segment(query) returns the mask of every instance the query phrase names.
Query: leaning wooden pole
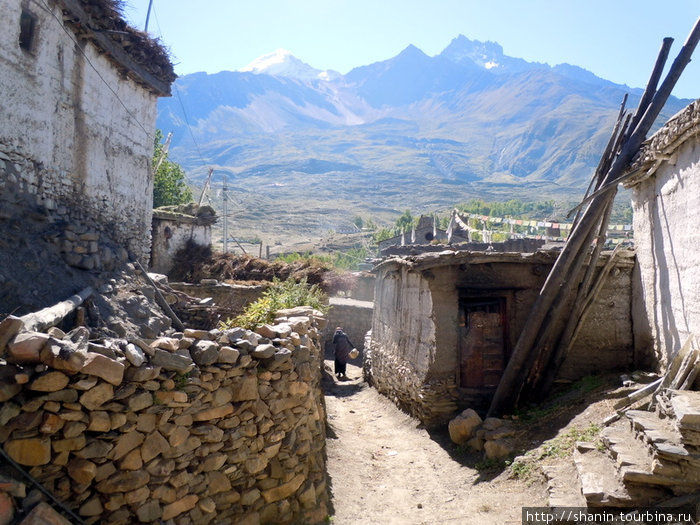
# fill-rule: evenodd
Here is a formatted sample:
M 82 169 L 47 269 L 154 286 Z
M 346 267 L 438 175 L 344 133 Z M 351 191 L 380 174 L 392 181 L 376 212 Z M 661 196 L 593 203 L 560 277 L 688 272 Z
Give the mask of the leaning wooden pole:
M 627 139 L 622 142 L 620 149 L 598 186 L 607 190 L 598 195 L 589 197 L 590 201 L 560 254 L 535 302 L 497 388 L 489 410 L 489 415 L 499 414 L 515 405 L 522 388 L 524 378 L 528 375 L 532 362 L 538 360 L 532 356 L 538 350 L 533 347 L 540 333 L 548 328 L 543 324 L 547 318 L 549 323 L 558 323 L 565 313 L 551 311 L 552 306 L 561 292 L 568 287 L 571 280 L 580 278 L 578 272 L 570 272 L 575 266 L 576 257 L 581 257 L 588 249 L 598 227 L 606 227 L 601 222 L 609 201 L 609 194 L 618 185 L 613 182 L 620 178 L 641 146 L 649 130 L 656 119 L 684 68 L 689 62 L 693 52 L 700 38 L 700 19 L 698 19 L 683 47 L 676 58 L 660 88 L 654 94 L 647 108 L 639 108 L 643 115 L 633 130 L 626 130 Z M 664 43 L 660 56 L 668 44 Z M 605 163 L 605 159 L 601 159 L 601 163 Z
M 87 287 L 71 297 L 52 306 L 20 317 L 24 324 L 24 329 L 28 331 L 44 331 L 49 328 L 57 325 L 93 294 L 93 288 Z

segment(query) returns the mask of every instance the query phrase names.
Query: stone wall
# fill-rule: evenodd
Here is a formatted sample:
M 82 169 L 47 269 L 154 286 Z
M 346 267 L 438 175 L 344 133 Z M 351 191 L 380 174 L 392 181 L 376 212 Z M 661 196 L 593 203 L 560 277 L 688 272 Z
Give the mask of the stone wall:
M 176 290 L 184 292 L 188 295 L 202 299 L 211 298 L 220 311 L 224 312 L 230 317 L 234 317 L 242 314 L 247 305 L 259 299 L 267 288 L 265 285 L 243 285 L 222 283 L 212 279 L 207 279 L 198 284 L 174 282 L 169 284 L 170 287 Z
M 371 328 L 374 303 L 338 297 L 331 297 L 329 301 L 331 308 L 326 316 L 328 320 L 327 327 L 323 334 L 323 337 L 326 345 L 330 344 L 336 327 L 340 326 L 358 350 L 362 350 L 364 347 L 365 336 Z
M 368 352 L 372 367 L 367 374 L 377 389 L 429 425 L 445 422 L 453 416 L 458 408 L 484 408 L 493 393 L 487 389 L 461 388 L 460 383 L 460 301 L 499 300 L 505 320 L 504 351 L 506 360 L 527 321 L 528 314 L 556 257 L 556 253 L 512 254 L 456 252 L 443 252 L 399 259 L 390 259 L 379 265 L 371 341 Z M 627 369 L 634 365 L 631 307 L 632 253 L 619 255 L 617 267 L 612 271 L 559 374 L 559 379 L 574 380 L 589 374 L 608 370 Z
M 361 301 L 374 301 L 374 293 L 376 278 L 374 275 L 368 272 L 357 272 L 353 275 L 357 276 L 356 282 L 353 288 L 350 292 L 352 298 Z
M 47 333 L 19 332 L 22 323 L 11 317 L 0 323 L 0 354 L 8 363 L 0 367 L 0 442 L 8 454 L 88 523 L 122 524 L 143 523 L 321 523 L 326 518 L 328 497 L 325 470 L 325 409 L 320 385 L 321 359 L 320 331 L 326 324 L 320 313 L 303 307 L 280 312 L 275 325 L 261 327 L 256 333 L 241 329 L 204 331 L 192 330 L 147 342 L 138 339 L 89 342 L 87 329 L 78 328 L 65 335 L 55 327 Z M 25 501 L 36 497 L 31 492 Z
M 52 4 L 49 10 L 31 4 L 0 0 L 0 24 L 6 29 L 0 35 L 0 91 L 3 95 L 2 114 L 0 121 L 0 206 L 3 218 L 24 216 L 29 213 L 40 213 L 50 217 L 53 226 L 45 233 L 53 241 L 59 243 L 68 263 L 81 268 L 111 268 L 114 259 L 125 259 L 125 253 L 130 252 L 137 257 L 148 258 L 153 184 L 150 167 L 153 146 L 150 131 L 155 125 L 157 95 L 121 74 L 105 54 L 89 43 L 77 44 L 71 29 L 63 25 L 63 13 L 60 5 Z M 19 47 L 20 12 L 26 4 L 36 18 L 36 34 L 30 50 Z

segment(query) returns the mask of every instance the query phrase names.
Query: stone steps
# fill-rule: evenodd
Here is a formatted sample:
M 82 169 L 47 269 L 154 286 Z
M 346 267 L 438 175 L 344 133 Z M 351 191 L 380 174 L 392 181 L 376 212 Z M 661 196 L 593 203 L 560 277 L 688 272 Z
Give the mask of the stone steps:
M 616 462 L 618 468 L 631 467 L 636 467 L 643 470 L 652 468 L 652 457 L 649 451 L 642 441 L 633 438 L 634 436 L 630 433 L 628 421 L 621 419 L 607 427 L 602 431 L 601 436 L 602 441 L 609 450 L 612 457 Z
M 549 507 L 553 508 L 582 507 L 586 507 L 586 500 L 581 491 L 572 492 L 571 488 L 580 486 L 580 481 L 576 467 L 572 461 L 562 465 L 544 465 L 542 469 L 548 481 Z
M 683 485 L 689 485 L 697 487 L 700 483 L 700 452 L 694 447 L 685 445 L 683 437 L 676 425 L 676 419 L 662 419 L 652 413 L 641 411 L 628 411 L 627 416 L 631 423 L 631 427 L 637 432 L 637 436 L 646 444 L 653 460 L 651 472 L 652 476 L 643 475 L 632 468 L 626 479 L 645 480 L 641 482 L 673 487 L 679 486 L 673 490 L 682 490 Z
M 549 481 L 550 506 L 627 507 L 652 506 L 674 497 L 700 494 L 700 431 L 700 392 L 666 390 L 658 398 L 657 412 L 638 410 L 628 410 L 622 417 L 605 428 L 601 433 L 602 448 L 591 443 L 579 443 L 573 457 L 575 468 L 581 487 L 581 494 L 585 501 L 583 505 L 576 503 L 578 494 L 565 496 L 562 492 L 564 488 L 571 493 L 571 481 L 562 481 L 575 475 L 565 467 L 544 469 Z
M 674 391 L 669 403 L 673 411 L 677 427 L 681 435 L 684 445 L 700 450 L 700 392 L 696 391 Z
M 608 454 L 599 450 L 591 443 L 578 443 L 573 458 L 581 485 L 581 491 L 587 505 L 595 507 L 627 506 L 633 503 L 633 499 L 625 486 L 619 478 L 617 467 Z

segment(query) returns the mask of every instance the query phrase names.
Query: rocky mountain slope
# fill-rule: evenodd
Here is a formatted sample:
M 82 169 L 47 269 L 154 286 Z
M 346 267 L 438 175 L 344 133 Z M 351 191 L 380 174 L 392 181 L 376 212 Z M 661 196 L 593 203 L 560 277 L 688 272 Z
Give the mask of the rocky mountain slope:
M 472 41 L 460 35 L 440 54 L 431 58 L 413 45 L 388 60 L 353 69 L 345 75 L 315 70 L 282 50 L 256 61 L 244 71 L 186 75 L 176 81 L 173 98 L 160 100 L 157 126 L 174 134 L 171 157 L 182 164 L 195 182 L 205 176 L 209 166 L 215 167 L 214 186 L 220 188 L 226 178 L 242 229 L 257 224 L 256 233 L 287 228 L 302 234 L 337 228 L 357 214 L 388 220 L 406 207 L 418 213 L 441 210 L 471 198 L 534 198 L 579 199 L 597 162 L 624 94 L 630 93 L 630 104 L 633 108 L 642 91 L 606 81 L 581 68 L 563 63 L 554 67 L 507 56 L 497 43 Z M 252 210 L 273 206 L 276 223 L 262 225 Z M 659 121 L 664 121 L 689 102 L 671 98 Z

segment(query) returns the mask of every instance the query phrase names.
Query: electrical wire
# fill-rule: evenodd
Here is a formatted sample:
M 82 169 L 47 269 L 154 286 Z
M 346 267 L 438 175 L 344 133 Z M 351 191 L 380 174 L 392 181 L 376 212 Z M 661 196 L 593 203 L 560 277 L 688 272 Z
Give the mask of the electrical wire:
M 43 4 L 45 10 L 57 21 L 59 25 L 80 52 L 83 57 L 97 75 L 99 78 L 112 93 L 131 119 L 143 130 L 149 140 L 153 142 L 153 136 L 137 118 L 121 99 L 113 87 L 105 79 L 88 57 L 84 50 L 65 25 L 48 5 L 45 0 L 37 0 Z
M 209 168 L 208 163 L 205 161 L 199 145 L 196 140 L 191 126 L 189 120 L 179 89 L 176 82 L 174 82 L 172 87 L 181 108 L 183 117 L 192 141 L 194 145 L 202 165 Z M 159 18 L 154 4 L 152 4 L 151 9 L 157 26 L 160 39 L 163 40 L 163 33 L 159 22 Z

